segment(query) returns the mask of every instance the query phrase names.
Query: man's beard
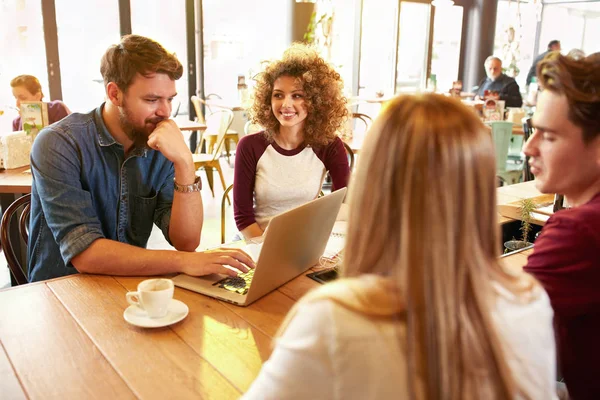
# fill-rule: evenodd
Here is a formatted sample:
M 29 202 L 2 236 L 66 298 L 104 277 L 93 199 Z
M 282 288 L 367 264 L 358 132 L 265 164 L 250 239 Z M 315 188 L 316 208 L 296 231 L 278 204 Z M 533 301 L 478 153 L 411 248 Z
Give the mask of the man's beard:
M 133 141 L 135 148 L 148 148 L 147 141 L 149 136 L 152 132 L 147 130 L 146 127 L 137 127 L 132 123 L 133 117 L 132 119 L 131 114 L 124 101 L 123 104 L 119 109 L 119 118 L 121 127 L 128 138 Z M 156 118 L 154 119 L 149 119 L 145 120 L 145 123 L 157 124 L 165 118 Z

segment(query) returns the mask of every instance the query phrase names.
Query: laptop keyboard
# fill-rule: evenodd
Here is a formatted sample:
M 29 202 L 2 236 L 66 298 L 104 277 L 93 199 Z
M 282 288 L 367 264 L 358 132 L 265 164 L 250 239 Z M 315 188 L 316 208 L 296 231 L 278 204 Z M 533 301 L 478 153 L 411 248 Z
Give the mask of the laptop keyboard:
M 235 277 L 229 277 L 222 280 L 216 283 L 219 287 L 239 294 L 243 295 L 247 293 L 252 279 L 254 274 L 254 269 L 250 269 L 248 272 L 240 274 Z

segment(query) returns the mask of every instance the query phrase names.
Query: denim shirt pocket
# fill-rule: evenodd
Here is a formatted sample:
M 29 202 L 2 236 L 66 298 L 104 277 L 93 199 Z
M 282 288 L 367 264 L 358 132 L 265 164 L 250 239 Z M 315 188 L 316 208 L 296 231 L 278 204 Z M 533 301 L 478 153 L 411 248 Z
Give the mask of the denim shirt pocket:
M 132 244 L 142 247 L 146 247 L 147 242 L 152 230 L 154 221 L 154 215 L 158 199 L 158 194 L 154 192 L 154 195 L 150 197 L 132 196 L 131 222 Z

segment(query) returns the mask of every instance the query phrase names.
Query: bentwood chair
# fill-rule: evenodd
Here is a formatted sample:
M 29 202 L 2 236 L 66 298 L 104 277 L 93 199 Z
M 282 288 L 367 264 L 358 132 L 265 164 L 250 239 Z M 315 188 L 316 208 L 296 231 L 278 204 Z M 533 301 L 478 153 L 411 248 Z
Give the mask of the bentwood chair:
M 366 133 L 370 127 L 372 123 L 372 118 L 366 114 L 358 113 L 352 113 L 351 119 L 352 121 L 352 128 L 354 132 L 362 132 Z
M 226 200 L 229 201 L 229 197 L 228 196 L 229 192 L 233 189 L 233 184 L 232 184 L 227 187 L 227 188 L 224 193 L 221 202 L 221 244 L 224 244 L 226 239 L 225 237 L 226 227 Z
M 191 100 L 197 114 L 198 122 L 205 123 L 204 113 L 202 111 L 202 105 L 204 105 L 209 114 L 224 109 L 228 109 L 227 107 L 211 105 L 209 102 L 195 95 L 191 96 Z M 204 143 L 205 144 L 207 153 L 211 153 L 216 143 L 216 135 L 206 131 L 202 135 L 198 145 L 201 149 Z M 237 131 L 228 128 L 225 137 L 224 144 L 228 160 L 230 156 L 230 143 L 233 142 L 237 146 L 239 139 L 239 135 Z M 206 99 L 214 98 L 221 99 L 221 97 L 215 94 L 208 94 Z
M 28 281 L 24 267 L 20 263 L 18 255 L 15 252 L 11 238 L 11 228 L 13 220 L 13 216 L 18 216 L 19 226 L 18 226 L 21 239 L 27 244 L 28 242 L 28 225 L 30 210 L 31 194 L 26 194 L 16 200 L 4 211 L 0 225 L 0 239 L 5 255 L 9 269 L 14 278 L 15 282 L 19 285 L 28 283 Z M 21 210 L 20 215 L 17 211 Z
M 212 147 L 212 152 L 202 153 L 198 152 L 201 146 L 197 148 L 197 153 L 193 154 L 193 159 L 196 170 L 202 168 L 206 171 L 207 179 L 212 194 L 214 198 L 213 170 L 217 170 L 224 190 L 226 190 L 226 184 L 219 160 L 226 133 L 232 122 L 233 118 L 233 111 L 226 109 L 222 109 L 209 114 L 206 119 L 206 132 L 215 136 L 216 140 L 215 146 Z

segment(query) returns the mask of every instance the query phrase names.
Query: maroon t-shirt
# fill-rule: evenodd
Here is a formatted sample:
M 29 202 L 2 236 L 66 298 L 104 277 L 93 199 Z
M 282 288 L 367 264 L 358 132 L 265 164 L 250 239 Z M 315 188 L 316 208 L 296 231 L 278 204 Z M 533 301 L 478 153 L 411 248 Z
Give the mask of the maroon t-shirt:
M 600 338 L 600 192 L 588 203 L 576 208 L 563 210 L 556 213 L 548 220 L 535 244 L 533 253 L 529 258 L 525 270 L 533 275 L 541 282 L 548 293 L 555 312 L 554 322 L 556 334 L 559 366 L 572 399 L 600 399 L 600 346 L 597 342 Z
M 325 171 L 329 171 L 334 189 L 340 189 L 347 186 L 350 174 L 348 160 L 342 140 L 338 136 L 329 145 L 309 147 L 303 144 L 294 150 L 283 149 L 274 142 L 269 142 L 263 131 L 242 138 L 237 146 L 234 173 L 234 211 L 237 228 L 241 231 L 255 222 L 263 225 L 272 217 L 315 198 L 319 193 Z
M 71 113 L 67 106 L 63 102 L 58 100 L 48 102 L 48 114 L 49 124 L 59 121 Z M 19 116 L 13 120 L 13 131 L 19 131 L 23 129 L 22 124 L 21 117 Z

